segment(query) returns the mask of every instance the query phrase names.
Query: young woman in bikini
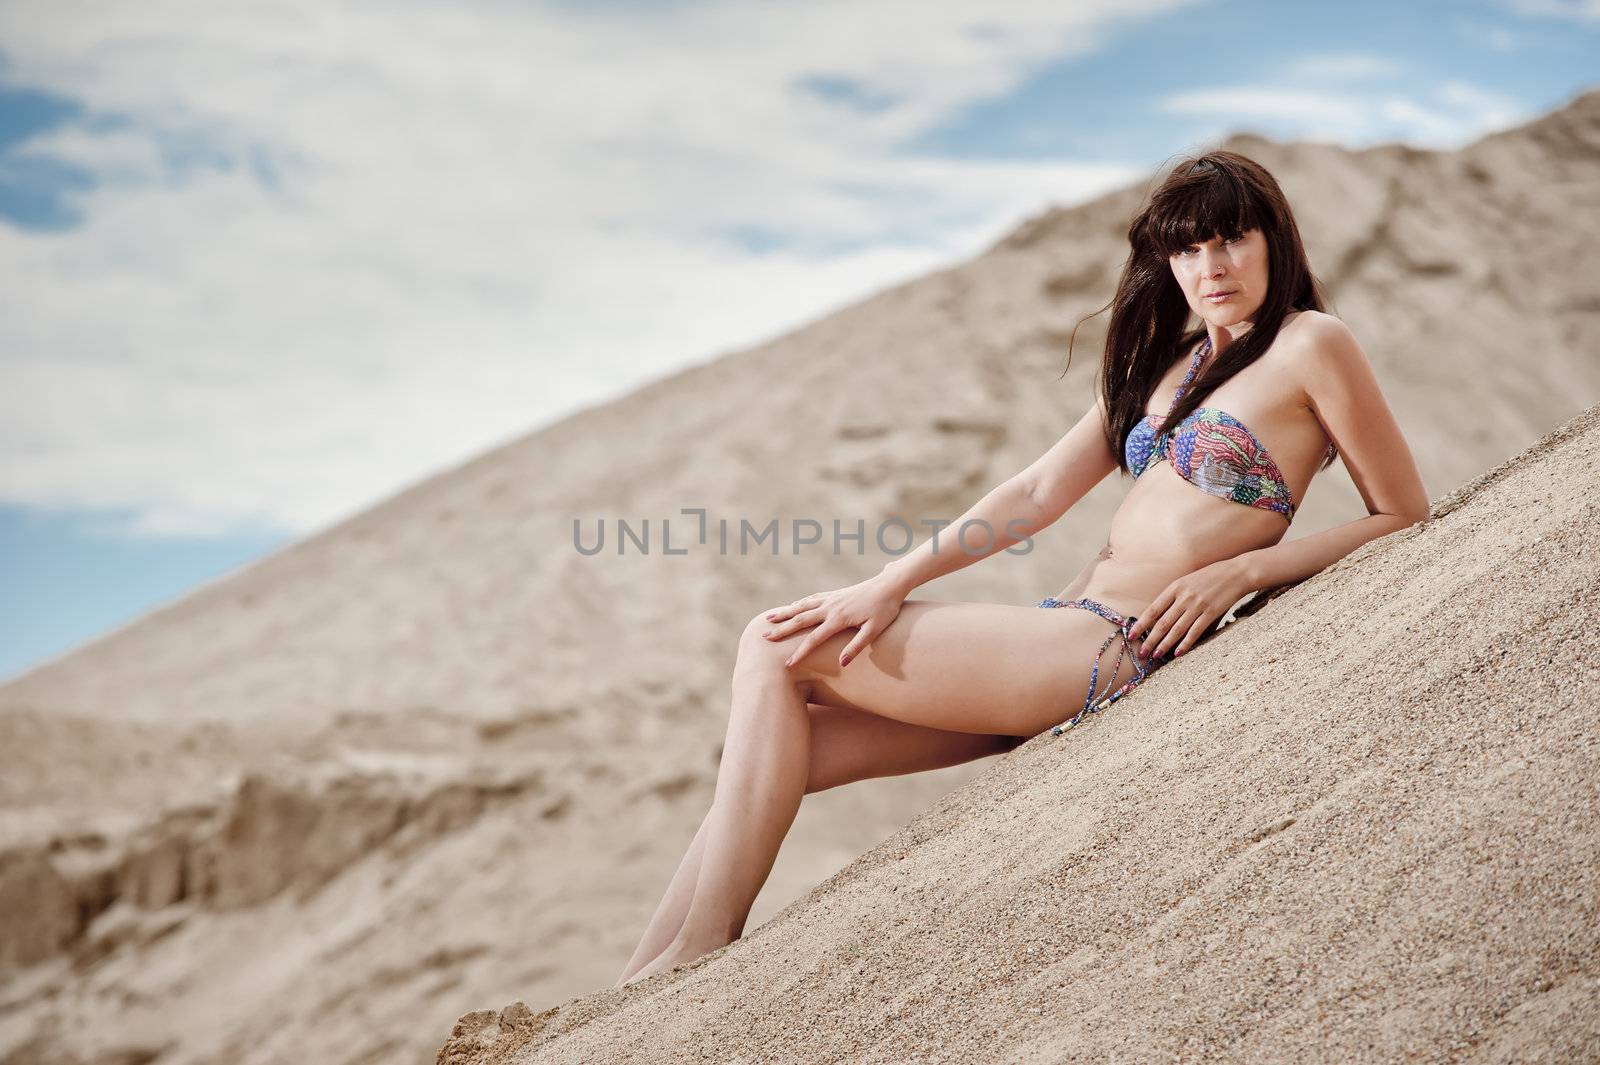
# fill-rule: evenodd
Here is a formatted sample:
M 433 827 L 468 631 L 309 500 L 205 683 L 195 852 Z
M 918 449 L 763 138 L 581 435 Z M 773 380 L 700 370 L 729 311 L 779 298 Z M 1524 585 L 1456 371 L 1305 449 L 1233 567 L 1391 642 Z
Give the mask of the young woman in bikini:
M 1007 750 L 1047 729 L 1060 733 L 1192 647 L 1247 594 L 1307 578 L 1362 544 L 1427 518 L 1430 501 L 1411 453 L 1360 345 L 1342 320 L 1325 313 L 1291 210 L 1273 176 L 1237 152 L 1216 151 L 1176 165 L 1129 227 L 1131 251 L 1116 291 L 1095 404 L 1039 459 L 984 497 L 954 524 L 983 519 L 996 533 L 985 550 L 928 542 L 856 585 L 808 596 L 753 617 L 741 636 L 732 682 L 732 707 L 713 802 L 618 984 L 628 983 L 697 958 L 738 938 L 804 795 L 857 780 L 945 767 Z M 1108 474 L 1120 468 L 1136 479 L 1112 521 L 1105 547 L 1062 592 L 1033 607 L 907 599 L 913 588 L 1000 551 L 1049 526 Z M 1368 516 L 1286 543 L 1280 543 L 1313 477 L 1340 455 L 1367 507 Z

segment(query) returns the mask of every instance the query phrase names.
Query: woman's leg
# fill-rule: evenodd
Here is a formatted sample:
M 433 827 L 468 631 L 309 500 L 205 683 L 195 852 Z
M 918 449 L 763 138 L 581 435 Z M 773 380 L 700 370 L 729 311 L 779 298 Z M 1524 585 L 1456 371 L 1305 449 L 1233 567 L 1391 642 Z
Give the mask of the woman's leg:
M 1026 737 L 964 733 L 905 723 L 860 710 L 810 703 L 807 707 L 811 723 L 810 761 L 805 792 L 809 794 L 863 779 L 914 773 L 948 767 L 1013 749 Z M 668 947 L 680 930 L 691 903 L 709 821 L 709 812 L 702 822 L 632 957 L 619 977 L 617 987 L 630 981 L 636 973 Z
M 745 628 L 735 669 L 729 729 L 694 892 L 681 928 L 667 948 L 638 974 L 640 978 L 701 956 L 737 938 L 797 811 L 807 783 L 812 756 L 807 704 L 813 700 L 941 730 L 997 736 L 1033 736 L 1070 715 L 1087 694 L 1090 666 L 1109 628 L 1106 622 L 1088 611 L 906 600 L 896 620 L 845 671 L 838 668 L 838 657 L 854 630 L 837 633 L 790 669 L 783 664 L 810 629 L 776 642 L 762 638 L 771 625 L 759 614 Z M 1121 682 L 1132 668 L 1112 669 L 1109 654 L 1100 673 L 1100 685 Z
M 661 954 L 677 935 L 692 899 L 694 884 L 698 874 L 709 815 L 709 811 L 702 821 L 632 956 L 614 985 L 620 986 L 631 981 L 635 974 L 649 962 Z

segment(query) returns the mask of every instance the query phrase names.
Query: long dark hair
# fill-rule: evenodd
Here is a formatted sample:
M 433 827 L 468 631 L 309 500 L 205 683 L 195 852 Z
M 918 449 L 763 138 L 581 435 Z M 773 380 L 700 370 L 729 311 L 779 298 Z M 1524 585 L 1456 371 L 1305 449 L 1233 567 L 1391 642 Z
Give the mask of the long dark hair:
M 1168 425 L 1175 425 L 1204 402 L 1210 393 L 1268 350 L 1291 310 L 1324 310 L 1322 287 L 1312 273 L 1289 203 L 1274 177 L 1256 161 L 1233 151 L 1217 150 L 1181 160 L 1167 174 L 1132 221 L 1128 231 L 1130 250 L 1112 301 L 1093 314 L 1113 309 L 1097 389 L 1107 408 L 1108 442 L 1123 472 L 1128 472 L 1122 442 L 1145 413 L 1156 385 L 1176 359 L 1206 337 L 1206 329 L 1185 330 L 1191 311 L 1169 264 L 1171 254 L 1214 237 L 1231 238 L 1260 227 L 1268 245 L 1268 291 L 1250 329 L 1205 369 L 1173 410 Z

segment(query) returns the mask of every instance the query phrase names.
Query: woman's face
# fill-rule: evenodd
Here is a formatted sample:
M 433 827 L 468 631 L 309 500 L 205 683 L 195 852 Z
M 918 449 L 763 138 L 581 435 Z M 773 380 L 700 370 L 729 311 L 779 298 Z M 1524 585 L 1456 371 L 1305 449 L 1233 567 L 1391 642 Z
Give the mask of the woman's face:
M 1268 283 L 1268 249 L 1266 239 L 1260 228 L 1253 228 L 1230 240 L 1219 237 L 1182 249 L 1169 257 L 1171 268 L 1191 308 L 1201 319 L 1218 328 L 1250 322 L 1265 300 Z M 1228 294 L 1219 298 L 1207 298 L 1217 292 Z

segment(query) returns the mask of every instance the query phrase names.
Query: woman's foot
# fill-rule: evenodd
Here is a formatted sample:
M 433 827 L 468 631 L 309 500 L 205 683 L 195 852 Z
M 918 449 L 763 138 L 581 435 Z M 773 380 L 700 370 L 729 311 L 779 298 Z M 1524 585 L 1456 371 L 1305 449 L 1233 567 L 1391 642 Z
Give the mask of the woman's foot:
M 653 959 L 632 976 L 622 981 L 616 986 L 621 987 L 647 978 L 656 974 L 694 961 L 727 944 L 723 943 L 709 946 L 697 945 L 674 941 L 663 952 Z

